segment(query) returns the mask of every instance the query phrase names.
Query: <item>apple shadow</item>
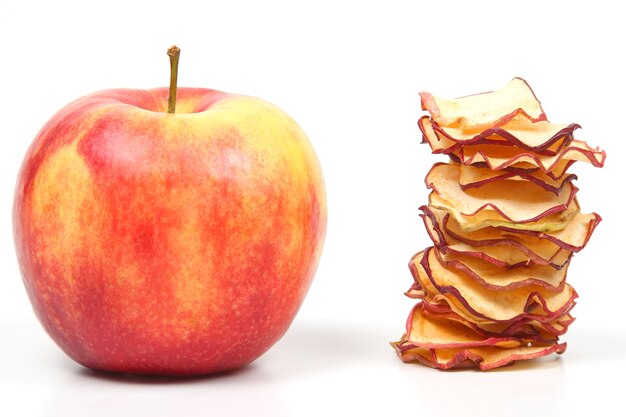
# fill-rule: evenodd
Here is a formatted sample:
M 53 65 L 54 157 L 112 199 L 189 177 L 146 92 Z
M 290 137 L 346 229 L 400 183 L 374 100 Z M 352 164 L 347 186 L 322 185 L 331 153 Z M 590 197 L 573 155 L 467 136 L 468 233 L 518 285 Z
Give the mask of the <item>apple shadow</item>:
M 144 385 L 179 385 L 200 383 L 237 378 L 255 371 L 255 364 L 250 364 L 241 368 L 206 375 L 180 376 L 145 375 L 139 374 L 119 373 L 93 369 L 80 366 L 76 372 L 79 377 L 94 380 L 117 383 Z
M 388 344 L 390 337 L 385 335 L 385 329 L 347 323 L 326 322 L 316 323 L 304 322 L 306 323 L 295 323 L 288 331 L 269 351 L 253 362 L 241 368 L 207 375 L 181 377 L 129 374 L 90 369 L 77 364 L 73 370 L 78 377 L 90 380 L 114 383 L 142 385 L 176 385 L 221 382 L 228 380 L 247 381 L 287 380 L 295 376 L 311 373 L 320 373 L 329 368 L 335 369 L 357 363 L 361 364 L 376 360 L 379 355 L 394 357 L 393 351 Z
M 323 372 L 329 368 L 335 369 L 357 365 L 361 368 L 363 364 L 378 362 L 381 357 L 395 358 L 395 354 L 388 341 L 393 340 L 392 332 L 382 327 L 370 326 L 360 323 L 332 322 L 323 321 L 318 323 L 295 323 L 285 336 L 266 354 L 268 362 L 280 362 L 279 368 L 287 375 Z

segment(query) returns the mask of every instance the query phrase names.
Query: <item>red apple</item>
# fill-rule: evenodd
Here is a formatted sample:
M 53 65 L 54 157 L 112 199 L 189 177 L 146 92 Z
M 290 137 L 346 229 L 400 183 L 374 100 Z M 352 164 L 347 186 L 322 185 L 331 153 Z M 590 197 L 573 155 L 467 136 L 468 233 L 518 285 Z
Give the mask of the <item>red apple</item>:
M 45 125 L 28 151 L 18 178 L 14 207 L 14 232 L 18 258 L 25 286 L 38 318 L 52 338 L 74 360 L 92 369 L 138 374 L 191 375 L 211 373 L 241 367 L 263 354 L 286 332 L 307 293 L 320 256 L 326 228 L 326 202 L 321 170 L 313 149 L 302 129 L 285 112 L 259 99 L 205 89 L 178 89 L 176 114 L 167 113 L 168 89 L 148 90 L 108 90 L 89 95 L 66 106 Z

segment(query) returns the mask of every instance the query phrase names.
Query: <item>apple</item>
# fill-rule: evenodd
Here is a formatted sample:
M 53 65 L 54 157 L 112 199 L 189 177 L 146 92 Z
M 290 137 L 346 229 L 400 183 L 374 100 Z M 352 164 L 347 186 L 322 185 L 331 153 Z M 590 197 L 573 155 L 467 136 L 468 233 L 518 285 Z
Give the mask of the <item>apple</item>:
M 245 366 L 269 349 L 286 332 L 302 303 L 318 265 L 326 229 L 326 201 L 322 173 L 315 152 L 302 129 L 282 110 L 260 99 L 201 88 L 176 88 L 176 73 L 173 67 L 171 87 L 148 90 L 118 89 L 98 92 L 79 99 L 63 108 L 44 126 L 28 150 L 18 177 L 13 213 L 15 245 L 23 280 L 37 317 L 54 341 L 74 360 L 91 369 L 125 373 L 182 376 L 207 374 Z

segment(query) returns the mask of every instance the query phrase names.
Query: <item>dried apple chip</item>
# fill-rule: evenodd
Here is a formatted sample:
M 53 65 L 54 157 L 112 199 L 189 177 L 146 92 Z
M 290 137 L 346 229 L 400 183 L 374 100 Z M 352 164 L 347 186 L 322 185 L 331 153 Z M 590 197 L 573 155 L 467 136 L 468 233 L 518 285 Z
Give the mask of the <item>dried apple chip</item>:
M 473 367 L 478 366 L 481 371 L 485 371 L 511 364 L 520 360 L 528 360 L 546 356 L 554 353 L 561 354 L 566 351 L 567 343 L 555 344 L 520 346 L 515 348 L 483 347 L 440 349 L 417 348 L 401 351 L 392 343 L 400 359 L 404 362 L 409 363 L 418 362 L 431 367 L 444 370 L 449 369 Z
M 442 135 L 437 135 L 434 129 L 432 120 L 427 116 L 423 116 L 418 121 L 418 126 L 422 133 L 422 142 L 428 143 L 431 148 L 433 154 L 452 154 L 460 149 L 461 145 Z
M 456 321 L 470 328 L 474 331 L 486 337 L 510 336 L 518 338 L 525 342 L 536 342 L 551 343 L 557 341 L 559 337 L 566 332 L 567 328 L 575 319 L 568 312 L 547 322 L 541 322 L 530 318 L 509 322 L 475 323 L 466 319 L 452 310 L 449 304 L 445 303 L 441 304 L 432 304 L 424 299 L 421 303 L 423 311 L 437 315 L 439 318 Z
M 572 164 L 576 162 L 575 160 L 559 160 L 548 173 L 543 171 L 535 164 L 531 164 L 526 162 L 521 162 L 510 165 L 494 171 L 495 172 L 508 172 L 534 174 L 544 174 L 551 179 L 557 181 L 561 180 L 565 176 L 570 175 L 567 171 Z M 462 166 L 473 166 L 483 168 L 491 169 L 487 163 L 483 162 L 479 162 L 469 165 L 464 165 L 458 155 L 453 154 L 449 154 L 450 159 L 455 163 L 459 164 Z
M 471 165 L 460 165 L 460 169 L 459 182 L 462 189 L 467 190 L 473 188 L 478 188 L 496 181 L 506 180 L 513 181 L 527 181 L 557 195 L 561 193 L 565 185 L 573 180 L 577 179 L 577 175 L 569 174 L 564 175 L 558 179 L 554 179 L 545 173 L 539 170 L 531 171 L 512 167 L 507 170 L 494 171 L 488 168 Z M 516 186 L 518 184 L 512 183 L 508 183 L 512 186 Z
M 429 194 L 429 203 L 431 207 L 440 208 L 450 212 L 464 232 L 472 232 L 484 228 L 491 227 L 506 228 L 510 230 L 523 230 L 539 232 L 550 232 L 565 229 L 568 223 L 580 210 L 575 198 L 572 202 L 564 211 L 557 211 L 552 214 L 547 214 L 533 221 L 519 222 L 498 218 L 499 212 L 492 210 L 482 210 L 474 215 L 462 217 L 459 213 L 455 213 L 453 207 L 445 200 L 435 193 Z
M 503 335 L 512 335 L 530 341 L 534 341 L 542 343 L 552 343 L 559 340 L 559 336 L 563 335 L 567 329 L 567 326 L 574 320 L 566 321 L 567 317 L 572 318 L 568 313 L 560 317 L 554 319 L 548 322 L 542 322 L 530 319 L 516 321 L 511 324 L 505 323 L 487 323 L 478 324 L 477 328 L 487 332 L 493 332 L 497 329 L 503 329 L 497 333 Z M 563 321 L 568 325 L 562 325 Z
M 422 109 L 428 111 L 433 119 L 441 126 L 459 127 L 476 130 L 483 128 L 497 127 L 506 123 L 519 114 L 534 122 L 548 120 L 539 101 L 526 81 L 520 78 L 514 78 L 500 90 L 453 99 L 447 99 L 435 96 L 427 92 L 420 93 Z
M 445 211 L 433 207 L 421 206 L 422 211 L 433 219 L 444 231 L 455 239 L 473 246 L 496 245 L 519 245 L 520 250 L 529 249 L 545 259 L 552 259 L 559 247 L 569 251 L 578 252 L 584 248 L 602 218 L 597 213 L 585 214 L 578 212 L 566 223 L 564 228 L 550 231 L 534 231 L 517 228 L 497 227 L 488 227 L 472 231 L 463 231 L 456 221 Z
M 396 353 L 401 360 L 406 363 L 413 363 L 418 362 L 431 367 L 435 367 L 432 365 L 435 361 L 431 349 L 425 348 L 416 348 L 408 350 L 402 351 L 397 347 L 404 341 L 404 335 L 401 341 L 389 343 L 395 349 Z
M 519 224 L 536 222 L 545 217 L 567 211 L 569 206 L 573 200 L 577 190 L 571 183 L 566 184 L 562 193 L 555 195 L 524 181 L 519 183 L 516 187 L 510 187 L 505 181 L 496 181 L 477 189 L 463 190 L 459 183 L 460 167 L 456 164 L 437 163 L 432 167 L 425 180 L 427 187 L 433 190 L 429 198 L 431 206 L 444 209 L 452 214 L 459 223 L 463 229 L 475 229 L 485 223 L 494 222 L 512 223 Z
M 563 318 L 573 307 L 577 296 L 574 292 L 569 300 L 558 310 L 549 315 L 544 314 L 545 310 L 537 309 L 536 297 L 528 300 L 527 314 L 510 319 L 490 318 L 480 314 L 467 307 L 467 302 L 461 297 L 457 297 L 458 293 L 455 289 L 442 293 L 438 287 L 434 285 L 422 264 L 424 251 L 414 256 L 409 264 L 409 268 L 415 280 L 414 284 L 406 294 L 412 298 L 420 298 L 429 311 L 440 313 L 449 311 L 457 315 L 474 326 L 490 333 L 500 333 L 519 336 L 520 331 L 528 337 L 535 337 L 541 334 L 551 333 L 542 323 L 552 323 Z M 411 297 L 412 291 L 419 291 L 419 295 Z M 517 323 L 515 330 L 507 331 L 513 329 Z
M 548 260 L 540 259 L 536 260 L 532 259 L 523 252 L 514 247 L 498 246 L 490 246 L 476 247 L 468 245 L 464 243 L 455 243 L 441 248 L 439 251 L 447 255 L 467 256 L 483 260 L 501 268 L 514 269 L 525 267 L 540 266 L 549 266 L 555 269 L 561 269 L 567 266 L 574 252 L 567 251 L 563 249 L 559 249 L 553 258 Z
M 503 226 L 497 228 L 502 231 L 510 233 L 514 233 L 531 236 L 549 241 L 566 250 L 574 252 L 578 252 L 585 247 L 593 232 L 602 219 L 598 214 L 594 213 L 588 214 L 577 213 L 572 219 L 568 221 L 565 228 L 542 231 L 536 231 L 525 229 L 520 229 Z
M 566 283 L 559 292 L 542 285 L 528 285 L 498 290 L 496 297 L 491 290 L 459 270 L 444 268 L 439 264 L 433 262 L 429 252 L 433 249 L 429 248 L 420 256 L 414 257 L 411 262 L 411 270 L 416 280 L 420 283 L 435 303 L 445 299 L 454 311 L 464 317 L 475 322 L 511 322 L 526 318 L 531 318 L 543 322 L 550 321 L 570 311 L 568 308 L 577 296 L 572 287 Z
M 489 144 L 511 146 L 545 155 L 556 154 L 560 148 L 570 143 L 573 139 L 573 132 L 581 126 L 577 124 L 556 124 L 545 121 L 533 122 L 523 117 L 515 117 L 503 126 L 490 128 L 479 132 L 452 127 L 443 127 L 432 121 L 432 127 L 436 134 L 445 136 L 446 138 L 463 146 L 475 144 Z
M 511 233 L 504 233 L 500 230 L 495 228 L 485 228 L 472 232 L 463 232 L 456 221 L 445 211 L 422 205 L 422 217 L 428 233 L 436 247 L 445 253 L 449 252 L 475 256 L 499 266 L 510 268 L 525 265 L 549 265 L 556 269 L 561 268 L 567 264 L 572 255 L 572 251 L 563 248 L 549 240 L 541 239 L 531 235 Z
M 471 329 L 459 321 L 448 320 L 441 316 L 427 312 L 422 309 L 422 303 L 418 303 L 412 310 L 407 321 L 406 337 L 404 341 L 397 344 L 400 351 L 417 347 L 438 348 L 472 347 L 483 346 L 516 347 L 523 343 L 521 339 L 510 336 L 486 336 Z
M 533 123 L 526 118 L 520 117 L 514 118 L 505 125 L 480 131 L 467 130 L 462 128 L 441 126 L 427 116 L 423 116 L 418 122 L 424 141 L 430 145 L 433 153 L 449 154 L 458 151 L 463 147 L 471 145 L 496 145 L 513 147 L 543 155 L 551 156 L 556 155 L 561 148 L 569 144 L 573 139 L 573 132 L 581 126 L 577 124 L 553 124 L 546 121 Z
M 567 267 L 556 270 L 546 265 L 538 265 L 522 268 L 503 268 L 475 257 L 456 254 L 443 254 L 434 248 L 429 251 L 428 263 L 433 274 L 445 273 L 444 269 L 448 271 L 455 270 L 474 280 L 489 290 L 498 291 L 534 285 L 553 290 L 562 290 L 564 285 L 567 272 Z
M 472 323 L 478 328 L 486 332 L 504 335 L 509 335 L 537 341 L 556 341 L 561 333 L 555 330 L 560 324 L 561 320 L 569 314 L 572 308 L 576 305 L 574 295 L 559 311 L 554 314 L 549 316 L 530 313 L 526 316 L 512 320 L 492 320 L 474 315 L 465 307 L 461 301 L 452 297 L 440 294 L 426 293 L 422 299 L 425 304 L 432 305 L 444 305 L 449 306 L 453 313 L 467 322 Z
M 555 178 L 559 178 L 565 172 L 561 172 L 563 168 L 567 169 L 573 162 L 578 161 L 587 162 L 596 167 L 603 167 L 606 157 L 606 152 L 597 148 L 592 148 L 585 141 L 575 140 L 566 146 L 560 149 L 556 155 L 550 156 L 542 155 L 528 151 L 522 151 L 511 147 L 488 145 L 477 145 L 465 146 L 453 154 L 460 163 L 466 165 L 485 164 L 492 170 L 501 170 L 509 167 L 526 168 L 536 167 Z

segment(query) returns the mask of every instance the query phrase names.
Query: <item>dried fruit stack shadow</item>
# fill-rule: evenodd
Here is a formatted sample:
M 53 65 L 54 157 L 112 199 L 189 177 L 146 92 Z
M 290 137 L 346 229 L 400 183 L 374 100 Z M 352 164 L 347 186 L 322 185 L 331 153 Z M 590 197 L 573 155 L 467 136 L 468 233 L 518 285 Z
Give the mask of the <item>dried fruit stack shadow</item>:
M 602 167 L 606 153 L 573 138 L 578 124 L 555 124 L 548 121 L 539 101 L 524 80 L 516 77 L 501 90 L 450 100 L 421 92 L 422 106 L 430 115 L 420 118 L 419 126 L 433 153 L 448 155 L 451 162 L 435 164 L 426 177 L 426 185 L 431 191 L 428 205 L 421 207 L 421 217 L 434 245 L 412 257 L 409 266 L 415 282 L 405 295 L 420 300 L 408 317 L 405 336 L 391 344 L 404 362 L 418 362 L 440 369 L 477 366 L 484 371 L 517 361 L 565 352 L 566 344 L 559 341 L 574 319 L 570 313 L 578 294 L 565 280 L 572 255 L 583 249 L 601 218 L 598 214 L 582 214 L 576 196 L 575 176 L 567 171 L 576 160 Z

